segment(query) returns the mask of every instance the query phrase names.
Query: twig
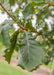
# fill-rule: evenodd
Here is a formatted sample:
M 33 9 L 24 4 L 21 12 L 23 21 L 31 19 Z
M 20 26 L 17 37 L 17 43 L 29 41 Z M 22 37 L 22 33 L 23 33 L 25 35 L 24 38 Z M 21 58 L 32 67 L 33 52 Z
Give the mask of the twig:
M 21 28 L 23 29 L 21 30 L 25 30 L 28 31 L 28 29 L 24 27 L 15 20 L 14 18 L 4 6 L 0 3 L 0 5 L 4 10 L 5 11 L 6 11 L 8 15 L 12 18 L 15 23 L 17 23 L 17 25 Z M 30 30 L 33 32 L 35 32 L 39 34 L 40 33 L 35 30 Z

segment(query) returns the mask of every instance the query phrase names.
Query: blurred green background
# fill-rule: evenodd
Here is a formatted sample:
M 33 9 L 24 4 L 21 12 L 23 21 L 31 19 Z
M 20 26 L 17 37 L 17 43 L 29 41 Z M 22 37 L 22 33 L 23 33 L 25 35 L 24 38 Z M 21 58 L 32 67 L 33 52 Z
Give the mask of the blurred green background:
M 28 73 L 24 72 L 17 68 L 11 66 L 0 61 L 0 75 L 30 75 Z

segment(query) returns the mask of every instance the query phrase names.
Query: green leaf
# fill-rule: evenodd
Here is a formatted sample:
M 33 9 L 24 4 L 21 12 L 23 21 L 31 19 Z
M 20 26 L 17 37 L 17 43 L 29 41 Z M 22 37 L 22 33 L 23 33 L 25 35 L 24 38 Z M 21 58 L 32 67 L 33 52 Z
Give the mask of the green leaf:
M 15 4 L 15 0 L 9 0 L 11 6 Z
M 46 3 L 52 3 L 54 0 L 29 0 L 27 1 L 33 2 L 37 4 Z
M 50 64 L 48 63 L 52 61 L 51 60 L 50 56 L 45 56 L 43 60 L 43 63 L 46 65 Z
M 33 8 L 31 4 L 32 3 L 28 3 L 24 8 L 23 13 L 23 15 L 25 19 L 29 19 L 30 17 L 33 13 Z
M 38 23 L 36 27 L 37 29 L 45 27 L 45 23 L 46 25 L 45 21 L 43 21 L 41 20 L 39 24 Z
M 51 10 L 47 9 L 49 10 L 40 10 L 40 11 L 37 15 L 37 24 L 40 23 L 41 20 L 45 20 L 44 19 L 49 17 L 50 15 L 51 17 Z
M 3 6 L 9 10 L 11 9 L 10 6 L 9 0 L 4 0 Z
M 45 19 L 52 15 L 51 12 L 51 10 L 43 10 L 39 11 L 39 13 L 37 15 L 37 23 L 36 21 L 37 27 L 35 28 L 39 29 L 37 28 L 41 28 L 45 27 L 46 24 Z
M 44 3 L 40 5 L 36 5 L 36 9 L 37 7 L 40 11 L 41 10 L 49 5 L 45 3 Z
M 43 31 L 43 35 L 45 36 L 49 36 L 53 37 L 54 35 L 54 30 L 50 31 Z
M 12 28 L 13 24 L 14 23 L 10 20 L 6 20 L 1 24 L 0 25 L 0 34 L 4 28 L 4 30 L 8 30 Z
M 19 11 L 19 9 L 17 13 L 16 11 L 14 12 L 10 11 L 10 13 L 14 18 L 17 22 L 19 19 L 19 14 L 18 16 Z
M 10 43 L 10 39 L 9 32 L 5 30 L 2 30 L 1 34 L 2 40 L 1 39 L 2 43 L 6 46 L 7 49 L 9 47 Z
M 51 25 L 52 30 L 54 30 L 54 24 Z
M 9 33 L 9 29 L 11 29 L 13 25 L 12 21 L 8 20 L 5 20 L 0 26 L 0 41 L 8 48 L 10 44 L 10 38 Z
M 43 0 L 29 0 L 27 1 L 38 3 L 43 3 L 45 1 Z
M 26 32 L 24 35 L 24 37 L 19 49 L 18 56 L 18 65 L 27 70 L 31 71 L 36 68 L 38 67 L 36 66 L 40 66 L 38 65 L 42 64 L 42 59 L 44 55 L 44 53 L 43 46 L 36 41 L 35 41 L 34 37 L 32 40 L 32 35 L 31 37 L 30 33 Z
M 30 19 L 28 22 L 27 20 L 26 27 L 27 28 L 35 30 L 33 29 L 35 29 L 32 25 L 32 21 Z
M 50 3 L 54 2 L 54 0 L 50 0 Z
M 14 51 L 17 40 L 17 37 L 19 33 L 19 31 L 16 31 L 11 35 L 10 40 L 10 47 L 9 48 L 5 50 L 5 56 L 4 54 L 5 60 L 9 63 L 10 63 L 11 57 Z
M 0 0 L 0 3 L 3 3 L 4 1 L 5 0 Z

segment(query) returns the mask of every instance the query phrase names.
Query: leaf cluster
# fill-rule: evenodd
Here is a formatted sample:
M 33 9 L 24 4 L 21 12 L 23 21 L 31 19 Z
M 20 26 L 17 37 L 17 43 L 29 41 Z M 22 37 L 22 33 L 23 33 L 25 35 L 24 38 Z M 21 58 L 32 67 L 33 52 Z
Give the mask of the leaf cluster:
M 5 47 L 4 51 L 5 55 L 4 53 L 5 60 L 9 63 L 10 63 L 11 57 L 15 50 L 16 51 L 18 52 L 17 58 L 18 56 L 18 66 L 19 66 L 26 70 L 31 71 L 35 70 L 36 69 L 42 64 L 43 64 L 43 63 L 47 65 L 48 63 L 53 61 L 54 57 L 54 22 L 51 23 L 51 26 L 52 30 L 50 31 L 49 32 L 48 25 L 45 20 L 46 18 L 47 20 L 50 16 L 54 18 L 54 14 L 53 16 L 52 11 L 54 11 L 54 0 L 0 0 L 0 5 L 2 4 L 8 11 L 10 15 L 8 15 L 8 20 L 6 20 L 1 24 L 0 25 L 0 42 L 3 43 L 3 44 Z M 12 31 L 13 27 L 14 29 L 13 25 L 14 24 L 16 23 L 20 26 L 22 27 L 23 26 L 25 29 L 24 30 L 19 27 L 19 29 L 17 31 L 13 30 L 12 34 L 10 31 Z M 14 4 L 15 5 L 16 2 L 18 6 L 18 8 L 13 12 L 11 8 Z M 5 11 L 1 6 L 0 8 L 0 9 L 2 12 L 3 14 Z M 34 24 L 33 20 L 34 18 L 34 14 L 36 18 L 35 21 L 35 26 L 32 24 Z M 23 17 L 20 17 L 19 13 L 21 12 L 22 16 Z M 36 30 L 36 32 L 32 32 L 31 30 Z M 42 29 L 41 31 L 40 29 L 41 27 Z M 12 19 L 9 18 L 11 17 Z M 19 25 L 20 23 L 21 25 Z M 50 8 L 51 7 L 53 8 Z M 39 32 L 38 30 L 39 29 Z

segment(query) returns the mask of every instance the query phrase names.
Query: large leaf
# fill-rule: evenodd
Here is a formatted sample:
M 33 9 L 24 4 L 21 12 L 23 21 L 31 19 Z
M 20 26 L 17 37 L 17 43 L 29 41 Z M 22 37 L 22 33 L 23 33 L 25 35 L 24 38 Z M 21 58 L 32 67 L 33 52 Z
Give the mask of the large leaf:
M 9 29 L 11 29 L 13 25 L 13 22 L 9 20 L 5 20 L 0 26 L 0 42 L 1 40 L 3 44 L 7 47 L 9 47 L 10 43 L 10 38 L 9 33 Z
M 33 39 L 32 36 L 28 33 L 26 32 L 24 35 L 24 37 L 19 49 L 18 56 L 18 65 L 27 70 L 31 71 L 36 68 L 38 68 L 36 67 L 42 63 L 42 59 L 44 55 L 44 51 L 42 45 L 35 41 L 34 37 Z
M 20 32 L 16 31 L 11 35 L 10 40 L 10 47 L 9 48 L 5 50 L 5 56 L 4 54 L 5 60 L 9 63 L 10 63 L 11 57 L 14 51 L 17 40 L 17 37 L 19 33 Z

